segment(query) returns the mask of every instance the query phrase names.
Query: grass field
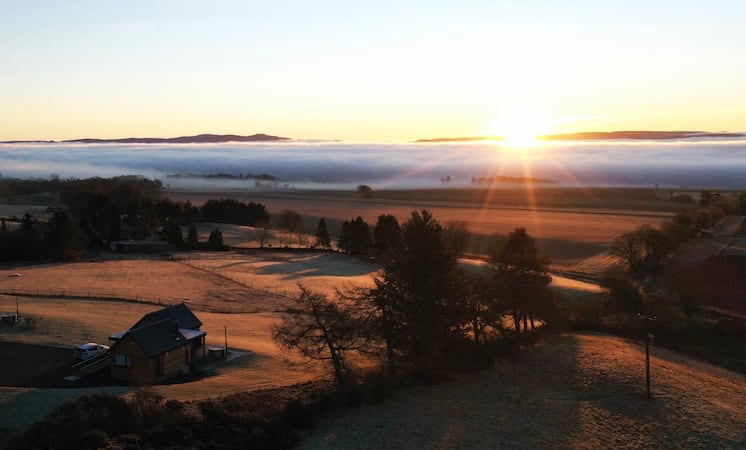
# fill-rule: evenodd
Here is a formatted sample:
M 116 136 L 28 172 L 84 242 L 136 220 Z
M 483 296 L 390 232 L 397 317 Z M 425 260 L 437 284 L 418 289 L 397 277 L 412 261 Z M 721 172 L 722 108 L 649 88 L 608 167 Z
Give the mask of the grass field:
M 603 271 L 610 262 L 607 257 L 609 245 L 614 238 L 643 224 L 656 225 L 673 215 L 671 211 L 681 206 L 657 198 L 654 190 L 594 190 L 584 193 L 580 190 L 567 191 L 547 189 L 542 202 L 530 203 L 522 190 L 494 191 L 445 190 L 441 191 L 400 191 L 384 192 L 372 199 L 362 199 L 348 192 L 308 192 L 304 191 L 262 192 L 166 192 L 169 197 L 198 205 L 211 198 L 219 197 L 264 203 L 272 216 L 284 210 L 297 211 L 303 216 L 305 232 L 314 235 L 319 218 L 326 218 L 331 235 L 337 235 L 342 222 L 360 216 L 372 227 L 380 214 L 392 214 L 401 222 L 406 221 L 412 211 L 424 208 L 430 210 L 441 224 L 461 221 L 473 235 L 468 250 L 472 253 L 482 253 L 486 250 L 490 237 L 498 233 L 506 234 L 522 226 L 534 237 L 541 252 L 552 260 L 553 264 L 564 271 L 578 269 L 593 275 Z M 245 247 L 257 247 L 252 230 L 228 228 L 230 244 Z M 593 198 L 612 198 L 605 201 L 594 201 Z

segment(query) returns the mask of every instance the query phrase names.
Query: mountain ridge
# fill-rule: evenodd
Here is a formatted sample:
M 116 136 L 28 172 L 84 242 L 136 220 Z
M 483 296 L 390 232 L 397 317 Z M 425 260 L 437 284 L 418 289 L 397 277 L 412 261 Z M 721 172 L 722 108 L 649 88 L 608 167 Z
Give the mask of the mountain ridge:
M 27 140 L 3 141 L 2 143 L 12 144 L 19 143 L 94 143 L 98 144 L 113 143 L 136 144 L 190 143 L 215 143 L 238 142 L 274 142 L 291 140 L 291 138 L 276 136 L 260 133 L 246 136 L 231 134 L 212 134 L 207 133 L 197 135 L 168 138 L 152 138 L 148 137 L 142 138 L 133 137 L 110 139 L 86 138 L 56 141 L 52 140 Z

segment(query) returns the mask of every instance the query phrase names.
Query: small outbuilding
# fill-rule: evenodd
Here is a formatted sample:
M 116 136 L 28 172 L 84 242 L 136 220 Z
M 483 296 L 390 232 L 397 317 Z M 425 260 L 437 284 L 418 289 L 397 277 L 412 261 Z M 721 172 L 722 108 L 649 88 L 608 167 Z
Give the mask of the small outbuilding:
M 206 332 L 200 330 L 202 323 L 185 304 L 181 303 L 145 315 L 129 329 L 113 335 L 108 338 L 115 342 L 111 347 L 111 374 L 115 379 L 135 384 L 151 384 L 158 383 L 178 374 L 188 373 L 194 363 L 204 356 Z

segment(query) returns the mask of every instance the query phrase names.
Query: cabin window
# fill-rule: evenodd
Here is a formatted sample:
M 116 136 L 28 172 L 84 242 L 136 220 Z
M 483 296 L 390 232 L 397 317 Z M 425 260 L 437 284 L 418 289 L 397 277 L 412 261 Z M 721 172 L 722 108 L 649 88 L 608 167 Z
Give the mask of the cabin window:
M 128 354 L 115 353 L 114 356 L 114 365 L 118 367 L 123 367 L 130 368 L 131 366 L 131 358 Z

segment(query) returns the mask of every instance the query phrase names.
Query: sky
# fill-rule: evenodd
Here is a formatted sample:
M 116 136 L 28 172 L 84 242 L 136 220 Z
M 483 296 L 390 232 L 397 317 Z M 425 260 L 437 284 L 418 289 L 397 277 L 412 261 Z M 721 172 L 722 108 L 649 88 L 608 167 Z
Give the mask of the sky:
M 746 4 L 743 0 L 611 1 L 471 0 L 459 1 L 316 1 L 69 0 L 0 0 L 0 140 L 148 137 L 170 137 L 203 133 L 271 134 L 300 139 L 337 139 L 349 141 L 396 142 L 427 138 L 492 134 L 511 137 L 571 131 L 663 130 L 746 131 Z

